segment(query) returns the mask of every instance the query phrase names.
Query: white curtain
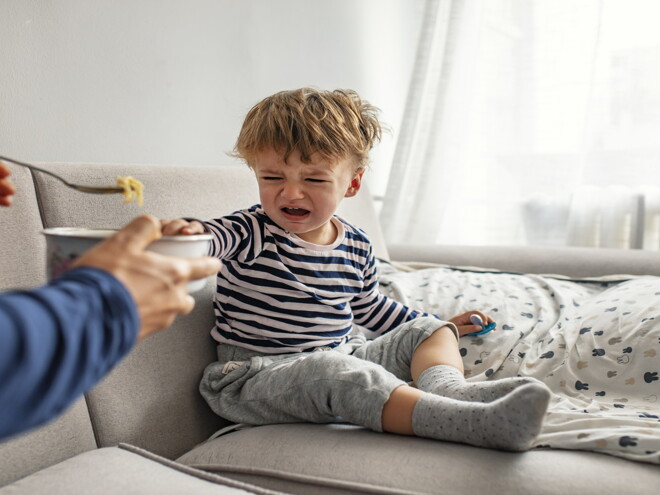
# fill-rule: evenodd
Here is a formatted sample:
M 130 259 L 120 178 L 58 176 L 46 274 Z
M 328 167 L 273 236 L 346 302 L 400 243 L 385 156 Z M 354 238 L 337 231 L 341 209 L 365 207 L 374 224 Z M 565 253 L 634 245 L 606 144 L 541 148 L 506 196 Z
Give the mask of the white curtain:
M 389 242 L 403 243 L 568 245 L 660 249 L 660 30 L 656 25 L 660 15 L 660 1 L 642 0 L 427 0 L 413 73 L 380 218 Z

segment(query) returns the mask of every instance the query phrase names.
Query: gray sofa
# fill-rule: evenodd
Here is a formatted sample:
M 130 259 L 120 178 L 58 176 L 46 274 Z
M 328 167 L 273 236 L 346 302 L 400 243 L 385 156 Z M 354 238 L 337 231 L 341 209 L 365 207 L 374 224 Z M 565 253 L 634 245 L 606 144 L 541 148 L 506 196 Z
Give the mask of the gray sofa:
M 171 328 L 143 342 L 105 379 L 54 422 L 0 444 L 0 493 L 269 493 L 273 491 L 306 494 L 365 493 L 480 493 L 533 494 L 578 493 L 585 494 L 654 493 L 660 485 L 660 467 L 589 452 L 538 450 L 518 454 L 475 448 L 463 445 L 373 432 L 347 424 L 322 425 L 306 424 L 275 425 L 237 429 L 206 442 L 217 430 L 232 426 L 212 413 L 197 392 L 202 369 L 215 358 L 215 346 L 209 335 L 213 322 L 211 307 L 212 283 L 195 295 L 198 304 L 192 314 L 177 319 Z M 48 176 L 10 165 L 19 193 L 12 208 L 0 210 L 0 260 L 2 289 L 31 287 L 45 282 L 45 242 L 40 230 L 49 226 L 119 227 L 141 212 L 169 218 L 183 216 L 211 218 L 258 202 L 256 187 L 250 171 L 243 167 L 182 167 L 62 164 L 45 165 L 74 182 L 91 185 L 112 184 L 117 176 L 132 175 L 145 183 L 145 205 L 123 204 L 119 196 L 92 196 L 73 191 Z M 423 247 L 385 246 L 369 196 L 365 192 L 343 203 L 341 214 L 365 228 L 375 244 L 378 257 L 403 261 L 425 261 L 527 272 L 591 276 L 619 273 L 660 275 L 660 253 L 610 250 L 442 246 Z

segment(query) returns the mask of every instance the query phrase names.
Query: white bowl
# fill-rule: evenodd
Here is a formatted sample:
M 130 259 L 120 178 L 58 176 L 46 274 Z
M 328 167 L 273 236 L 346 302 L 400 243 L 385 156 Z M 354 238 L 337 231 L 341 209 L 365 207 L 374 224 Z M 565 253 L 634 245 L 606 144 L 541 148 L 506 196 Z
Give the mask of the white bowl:
M 63 228 L 49 228 L 42 231 L 46 238 L 47 248 L 47 274 L 50 280 L 66 271 L 79 256 L 101 241 L 113 235 L 118 231 L 110 229 L 94 229 L 61 227 Z M 161 254 L 187 258 L 206 256 L 212 238 L 210 234 L 192 235 L 164 236 L 160 239 L 150 244 L 147 249 Z M 191 293 L 202 289 L 206 282 L 206 278 L 188 283 L 187 290 Z

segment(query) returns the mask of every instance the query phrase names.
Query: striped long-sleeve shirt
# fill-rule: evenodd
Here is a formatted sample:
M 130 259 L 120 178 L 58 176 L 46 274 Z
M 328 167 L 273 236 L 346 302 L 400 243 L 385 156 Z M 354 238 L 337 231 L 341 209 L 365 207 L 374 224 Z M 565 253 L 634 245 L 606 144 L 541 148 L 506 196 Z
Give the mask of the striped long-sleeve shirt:
M 267 353 L 301 352 L 324 346 L 336 346 L 345 341 L 354 324 L 358 324 L 380 335 L 413 318 L 428 315 L 414 311 L 394 300 L 387 298 L 379 291 L 375 260 L 372 247 L 365 233 L 335 216 L 332 220 L 338 231 L 337 240 L 331 245 L 311 244 L 283 230 L 268 218 L 260 205 L 203 223 L 214 238 L 209 254 L 223 260 L 223 266 L 217 277 L 217 287 L 214 304 L 216 323 L 211 333 L 215 340 Z

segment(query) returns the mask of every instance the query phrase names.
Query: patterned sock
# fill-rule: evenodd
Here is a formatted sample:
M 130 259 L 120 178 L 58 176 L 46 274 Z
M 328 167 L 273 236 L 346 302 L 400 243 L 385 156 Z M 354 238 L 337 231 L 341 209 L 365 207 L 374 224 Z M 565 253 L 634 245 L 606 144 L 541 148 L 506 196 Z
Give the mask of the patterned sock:
M 475 446 L 512 451 L 524 451 L 530 449 L 541 428 L 543 419 L 550 399 L 550 393 L 547 387 L 534 383 L 519 386 L 507 395 L 490 403 L 466 402 L 427 393 L 418 400 L 413 411 L 412 425 L 415 435 L 440 440 L 464 443 Z
M 429 368 L 420 374 L 416 384 L 419 389 L 425 392 L 460 400 L 475 402 L 491 402 L 505 396 L 515 389 L 525 384 L 534 383 L 544 386 L 540 381 L 530 377 L 514 377 L 482 382 L 468 382 L 460 371 L 452 366 L 444 365 L 439 365 Z

